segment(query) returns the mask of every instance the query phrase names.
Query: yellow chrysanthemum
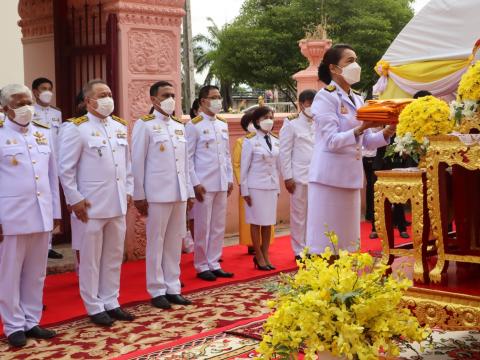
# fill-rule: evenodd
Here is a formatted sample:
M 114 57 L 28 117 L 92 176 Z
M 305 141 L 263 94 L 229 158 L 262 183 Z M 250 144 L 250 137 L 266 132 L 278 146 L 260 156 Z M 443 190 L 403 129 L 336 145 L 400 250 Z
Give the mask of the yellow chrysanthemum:
M 477 61 L 474 65 L 470 66 L 466 73 L 463 75 L 459 84 L 457 95 L 457 101 L 471 100 L 476 101 L 480 101 L 480 61 Z
M 399 117 L 399 123 L 397 127 L 397 132 L 398 136 L 403 136 L 408 133 L 412 134 L 413 139 L 422 144 L 424 138 L 430 136 L 450 133 L 453 129 L 454 125 L 454 121 L 450 119 L 450 109 L 447 103 L 433 96 L 426 96 L 415 100 L 404 108 Z

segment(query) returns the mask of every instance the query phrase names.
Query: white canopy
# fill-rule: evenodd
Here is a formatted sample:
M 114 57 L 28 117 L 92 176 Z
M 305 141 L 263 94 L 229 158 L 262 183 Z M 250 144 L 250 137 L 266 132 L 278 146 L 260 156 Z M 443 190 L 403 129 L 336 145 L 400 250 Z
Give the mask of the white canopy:
M 435 60 L 465 59 L 471 54 L 474 44 L 480 37 L 480 0 L 430 0 L 412 20 L 408 23 L 389 47 L 382 59 L 388 61 L 392 66 L 396 66 L 415 62 Z

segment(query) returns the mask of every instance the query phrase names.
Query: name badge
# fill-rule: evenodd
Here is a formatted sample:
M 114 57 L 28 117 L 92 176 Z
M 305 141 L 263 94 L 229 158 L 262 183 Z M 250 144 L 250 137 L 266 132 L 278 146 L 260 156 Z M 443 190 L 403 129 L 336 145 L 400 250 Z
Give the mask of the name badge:
M 340 111 L 342 115 L 343 114 L 348 114 L 348 110 L 342 103 Z
M 181 130 L 175 130 L 175 134 L 178 135 L 183 135 L 183 131 Z

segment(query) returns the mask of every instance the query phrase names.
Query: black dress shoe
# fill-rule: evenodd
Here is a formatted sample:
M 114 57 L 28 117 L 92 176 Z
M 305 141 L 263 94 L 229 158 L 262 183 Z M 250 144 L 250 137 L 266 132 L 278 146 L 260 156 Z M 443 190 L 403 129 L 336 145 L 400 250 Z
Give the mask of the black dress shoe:
M 9 344 L 13 347 L 22 347 L 26 345 L 26 339 L 25 332 L 23 331 L 16 331 L 7 337 Z
M 116 320 L 125 321 L 133 321 L 135 318 L 136 317 L 132 314 L 124 310 L 120 307 L 110 310 L 108 310 L 107 313 L 110 317 Z
M 110 317 L 107 313 L 107 312 L 104 311 L 93 315 L 90 315 L 90 318 L 92 322 L 98 325 L 109 327 L 112 326 L 115 320 Z
M 208 281 L 215 281 L 217 278 L 213 272 L 208 270 L 206 271 L 202 271 L 204 272 L 197 273 L 197 277 L 203 280 Z
M 372 231 L 369 236 L 370 239 L 377 239 L 378 237 L 378 235 L 376 231 Z
M 163 309 L 169 309 L 171 308 L 171 304 L 170 303 L 167 299 L 165 295 L 161 295 L 151 299 L 151 304 L 155 307 Z
M 400 237 L 406 239 L 410 238 L 409 234 L 405 231 L 401 231 L 403 232 L 400 232 Z
M 179 294 L 166 294 L 166 298 L 170 303 L 180 305 L 191 305 L 192 303 L 192 302 L 181 295 Z
M 56 336 L 56 332 L 55 331 L 43 328 L 37 325 L 25 332 L 25 336 L 28 337 L 39 339 L 48 339 L 52 338 Z
M 219 270 L 213 270 L 212 273 L 217 277 L 227 278 L 231 278 L 235 275 L 234 274 L 230 272 L 226 272 L 222 269 L 217 269 Z
M 48 253 L 48 258 L 51 259 L 63 259 L 63 255 L 60 253 L 52 249 L 50 249 Z

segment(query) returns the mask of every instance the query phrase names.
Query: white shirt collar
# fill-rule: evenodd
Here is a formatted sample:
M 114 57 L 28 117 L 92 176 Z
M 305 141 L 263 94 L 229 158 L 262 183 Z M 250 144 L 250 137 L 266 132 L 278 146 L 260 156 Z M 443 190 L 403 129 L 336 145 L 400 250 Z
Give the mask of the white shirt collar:
M 4 125 L 10 128 L 16 132 L 21 133 L 21 134 L 28 133 L 31 127 L 30 123 L 28 126 L 21 126 L 17 124 L 12 121 L 7 117 Z
M 110 116 L 107 117 L 103 119 L 96 116 L 89 112 L 88 111 L 87 116 L 88 118 L 93 121 L 96 121 L 103 124 L 107 123 L 110 117 Z
M 166 122 L 168 122 L 170 119 L 170 117 L 165 115 L 161 113 L 155 109 L 154 110 L 153 114 L 158 118 Z
M 213 117 L 206 114 L 207 113 L 201 112 L 200 113 L 200 114 L 202 117 L 211 121 L 216 120 L 216 116 L 214 115 Z

